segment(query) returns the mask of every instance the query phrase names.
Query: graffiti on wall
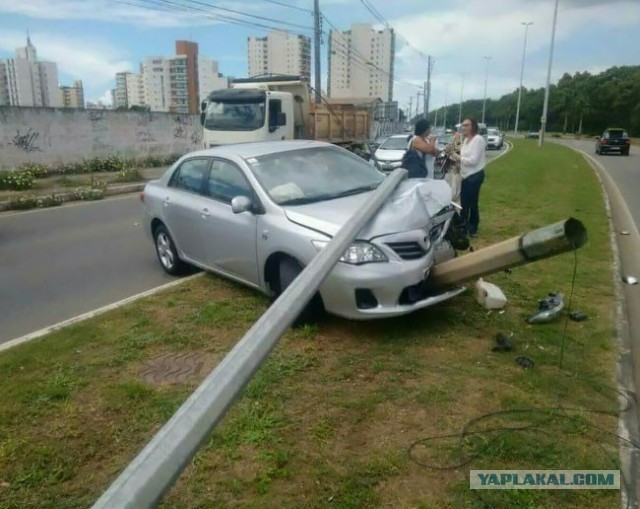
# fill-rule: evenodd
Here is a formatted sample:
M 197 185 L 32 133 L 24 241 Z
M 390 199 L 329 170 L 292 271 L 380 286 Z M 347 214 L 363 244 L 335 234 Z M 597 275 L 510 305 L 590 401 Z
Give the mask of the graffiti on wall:
M 173 118 L 174 122 L 174 129 L 173 133 L 174 139 L 187 141 L 193 145 L 198 145 L 201 141 L 201 135 L 194 129 L 192 116 L 185 114 L 178 114 Z
M 22 132 L 18 129 L 15 135 L 12 140 L 12 144 L 28 153 L 36 151 L 40 151 L 40 147 L 38 146 L 37 141 L 40 135 L 38 131 L 34 131 L 31 127 L 24 133 L 20 133 Z

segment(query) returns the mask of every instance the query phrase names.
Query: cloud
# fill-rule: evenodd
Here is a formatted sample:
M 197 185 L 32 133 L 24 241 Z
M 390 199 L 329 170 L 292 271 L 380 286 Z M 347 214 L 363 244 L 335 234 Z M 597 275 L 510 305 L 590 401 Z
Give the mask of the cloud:
M 112 101 L 111 90 L 105 90 L 105 91 L 102 96 L 97 100 L 99 101 L 89 101 L 91 102 L 95 102 L 103 104 L 107 106 L 111 105 Z
M 68 37 L 53 33 L 41 32 L 32 32 L 31 39 L 38 52 L 38 59 L 57 62 L 59 70 L 75 79 L 82 79 L 86 90 L 90 93 L 110 85 L 113 81 L 116 72 L 135 69 L 133 63 L 128 59 L 129 55 L 102 41 L 85 38 Z M 22 31 L 10 30 L 1 30 L 0 35 L 0 51 L 13 52 L 15 48 L 25 45 L 25 35 Z
M 398 36 L 400 49 L 396 56 L 396 75 L 420 85 L 426 77 L 426 62 L 413 47 L 425 54 L 429 53 L 435 56 L 432 91 L 432 97 L 439 105 L 444 103 L 447 84 L 449 88 L 449 103 L 458 101 L 462 74 L 466 75 L 464 97 L 482 98 L 484 91 L 485 63 L 482 56 L 491 55 L 488 90 L 489 97 L 497 97 L 518 87 L 524 32 L 522 21 L 531 21 L 535 24 L 529 29 L 525 86 L 542 86 L 546 80 L 546 64 L 531 66 L 532 56 L 546 63 L 553 13 L 553 0 L 494 0 L 489 4 L 484 0 L 469 0 L 464 3 L 453 1 L 449 4 L 449 8 L 390 20 L 392 25 L 412 46 L 402 45 L 402 38 Z M 561 0 L 559 10 L 556 35 L 556 43 L 570 40 L 587 27 L 594 27 L 594 35 L 605 29 L 623 29 L 640 24 L 640 11 L 637 0 L 616 0 L 615 16 L 611 16 L 610 0 Z M 563 72 L 576 70 L 575 55 L 559 55 L 556 49 L 552 79 L 558 79 Z M 399 86 L 401 104 L 407 103 L 410 91 L 415 98 L 415 89 L 408 85 Z M 591 67 L 600 67 L 611 62 L 592 62 Z
M 0 14 L 14 14 L 43 19 L 54 20 L 89 20 L 120 23 L 153 28 L 164 28 L 220 24 L 226 21 L 218 16 L 226 16 L 237 17 L 237 15 L 226 11 L 206 7 L 198 3 L 192 3 L 190 8 L 179 8 L 174 5 L 146 2 L 144 6 L 123 0 L 55 0 L 55 7 L 50 0 L 0 0 Z M 217 2 L 214 6 L 246 12 L 255 12 L 263 9 L 263 5 L 253 2 Z

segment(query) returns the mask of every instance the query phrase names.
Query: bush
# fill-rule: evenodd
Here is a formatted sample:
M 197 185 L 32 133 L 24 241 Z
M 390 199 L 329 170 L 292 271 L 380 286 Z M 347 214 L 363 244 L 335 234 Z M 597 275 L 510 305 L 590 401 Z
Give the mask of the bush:
M 171 165 L 173 164 L 180 159 L 181 155 L 179 154 L 171 154 L 173 155 L 166 156 L 164 159 L 164 165 Z M 161 165 L 160 165 L 158 166 L 163 166 Z
M 18 171 L 31 173 L 30 174 L 36 179 L 49 177 L 50 168 L 44 165 L 33 163 L 27 163 L 19 167 Z
M 9 202 L 9 209 L 18 210 L 26 210 L 38 207 L 38 197 L 34 195 L 22 195 L 12 198 Z
M 121 183 L 132 182 L 136 182 L 144 180 L 144 179 L 137 169 L 133 168 L 125 168 L 119 172 L 116 178 L 116 181 Z
M 74 190 L 71 194 L 71 198 L 74 200 L 87 201 L 99 200 L 103 198 L 105 194 L 104 189 L 91 187 L 89 188 L 78 188 Z
M 12 170 L 8 171 L 0 171 L 0 190 L 13 190 L 17 191 L 30 189 L 33 187 L 34 177 L 28 171 L 16 170 Z
M 37 205 L 40 208 L 45 208 L 59 206 L 63 203 L 62 197 L 58 195 L 53 194 L 49 196 L 43 196 L 39 197 Z

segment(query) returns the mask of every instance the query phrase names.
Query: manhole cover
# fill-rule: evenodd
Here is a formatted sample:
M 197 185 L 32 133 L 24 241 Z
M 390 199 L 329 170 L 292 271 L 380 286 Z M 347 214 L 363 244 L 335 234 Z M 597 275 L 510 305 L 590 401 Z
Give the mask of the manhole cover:
M 197 353 L 187 353 L 171 352 L 160 356 L 150 361 L 141 369 L 140 374 L 145 381 L 150 384 L 174 384 L 183 383 L 196 376 L 200 373 L 204 362 L 201 354 Z

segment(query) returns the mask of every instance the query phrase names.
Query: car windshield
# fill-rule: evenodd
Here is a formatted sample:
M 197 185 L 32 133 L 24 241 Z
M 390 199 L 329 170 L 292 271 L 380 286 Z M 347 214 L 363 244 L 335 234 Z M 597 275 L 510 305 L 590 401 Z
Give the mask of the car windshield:
M 250 131 L 259 129 L 264 125 L 265 119 L 265 106 L 264 101 L 256 101 L 252 102 L 242 101 L 235 102 L 225 101 L 213 101 L 207 106 L 204 125 L 205 129 L 235 131 Z
M 493 129 L 489 129 L 488 131 L 488 135 L 498 136 L 499 134 L 498 130 Z
M 384 141 L 380 147 L 380 149 L 387 150 L 403 150 L 407 149 L 408 141 L 407 137 L 392 137 Z
M 386 177 L 363 159 L 336 147 L 316 147 L 314 148 L 276 153 L 248 159 L 247 161 L 259 182 L 274 202 L 280 205 L 293 205 L 318 202 L 361 193 L 375 189 Z
M 612 139 L 616 139 L 625 138 L 626 133 L 624 130 L 620 129 L 613 129 L 608 131 L 609 135 L 608 137 Z

